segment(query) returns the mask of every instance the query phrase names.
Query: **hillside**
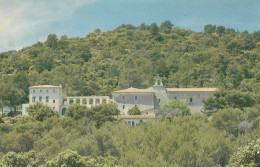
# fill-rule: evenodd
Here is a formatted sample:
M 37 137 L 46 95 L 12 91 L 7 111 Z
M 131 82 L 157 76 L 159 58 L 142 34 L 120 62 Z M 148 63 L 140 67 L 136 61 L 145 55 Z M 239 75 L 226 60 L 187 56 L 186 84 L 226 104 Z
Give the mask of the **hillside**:
M 130 25 L 123 25 L 114 30 L 107 32 L 102 32 L 98 29 L 83 38 L 70 38 L 63 36 L 59 38 L 54 34 L 50 34 L 45 42 L 36 44 L 18 51 L 0 53 L 0 105 L 18 105 L 28 101 L 28 87 L 32 85 L 47 84 L 57 85 L 62 84 L 66 95 L 111 95 L 112 91 L 129 87 L 145 88 L 153 84 L 155 78 L 161 75 L 167 87 L 216 87 L 220 89 L 210 98 L 204 102 L 206 114 L 180 115 L 161 120 L 148 121 L 131 128 L 124 120 L 116 120 L 112 115 L 118 113 L 115 105 L 111 104 L 88 108 L 84 106 L 76 105 L 70 106 L 64 117 L 60 116 L 49 107 L 40 103 L 30 106 L 29 116 L 4 119 L 0 118 L 0 166 L 130 166 L 203 166 L 207 167 L 232 166 L 259 166 L 260 130 L 260 31 L 251 33 L 245 32 L 239 32 L 222 26 L 206 25 L 203 33 L 174 27 L 170 21 L 165 21 L 160 27 L 155 24 L 149 25 L 142 24 L 137 27 Z
M 39 42 L 31 46 L 18 51 L 13 51 L 0 53 L 0 85 L 1 87 L 0 98 L 3 104 L 10 105 L 8 104 L 16 105 L 27 101 L 28 89 L 29 85 L 50 84 L 57 85 L 62 84 L 66 95 L 110 95 L 113 90 L 126 88 L 131 86 L 139 88 L 144 88 L 152 85 L 155 77 L 162 76 L 167 87 L 216 87 L 227 90 L 237 90 L 243 93 L 246 92 L 253 98 L 252 104 L 259 103 L 260 57 L 260 32 L 236 32 L 234 29 L 226 28 L 222 26 L 206 25 L 204 32 L 196 32 L 189 30 L 174 27 L 171 22 L 167 21 L 158 26 L 155 23 L 151 25 L 145 25 L 144 23 L 137 27 L 130 25 L 122 25 L 114 30 L 106 32 L 102 32 L 98 29 L 82 38 L 68 38 L 66 35 L 59 38 L 54 34 L 50 34 L 45 42 Z

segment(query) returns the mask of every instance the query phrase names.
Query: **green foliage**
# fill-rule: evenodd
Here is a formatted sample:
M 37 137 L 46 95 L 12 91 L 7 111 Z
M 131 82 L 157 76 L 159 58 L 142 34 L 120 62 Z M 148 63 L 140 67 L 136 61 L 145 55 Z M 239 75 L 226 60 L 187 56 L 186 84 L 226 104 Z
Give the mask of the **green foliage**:
M 67 108 L 65 116 L 70 117 L 76 120 L 78 120 L 79 119 L 87 116 L 88 117 L 94 114 L 92 113 L 91 113 L 90 109 L 85 106 L 83 106 L 79 104 L 76 104 L 72 105 Z
M 161 30 L 165 33 L 167 33 L 167 34 L 171 32 L 172 28 L 174 25 L 168 20 L 166 21 L 165 21 L 161 24 L 160 29 Z
M 88 156 L 82 156 L 73 151 L 69 150 L 66 150 L 58 155 L 58 156 L 45 164 L 46 167 L 58 167 L 62 166 L 67 167 L 83 167 L 87 166 L 96 167 L 110 166 L 114 166 L 117 164 L 117 160 L 114 158 L 110 156 L 103 158 L 105 157 L 99 157 L 95 158 Z
M 213 97 L 208 98 L 204 103 L 205 104 L 204 107 L 205 111 L 217 111 L 221 109 L 232 107 L 234 108 L 238 108 L 242 109 L 246 107 L 250 107 L 256 105 L 257 103 L 257 98 L 259 97 L 254 96 L 252 93 L 248 92 L 244 92 L 233 90 L 224 90 L 226 91 L 221 90 L 216 92 L 215 92 Z
M 229 162 L 234 166 L 247 165 L 255 161 L 251 146 L 245 147 L 248 142 L 260 136 L 260 115 L 259 111 L 260 97 L 259 89 L 260 85 L 260 35 L 259 31 L 251 33 L 245 32 L 237 32 L 233 29 L 212 25 L 206 25 L 204 33 L 174 27 L 169 21 L 164 21 L 159 28 L 154 22 L 151 26 L 144 23 L 137 27 L 130 25 L 123 25 L 111 31 L 103 32 L 96 30 L 82 38 L 69 38 L 63 35 L 59 40 L 55 34 L 50 34 L 45 42 L 39 42 L 22 50 L 0 53 L 0 105 L 16 106 L 28 101 L 28 86 L 43 84 L 63 85 L 64 93 L 71 96 L 96 95 L 106 95 L 111 96 L 112 91 L 132 86 L 140 88 L 146 88 L 154 83 L 154 76 L 163 76 L 165 87 L 216 87 L 220 90 L 205 102 L 205 111 L 212 112 L 212 117 L 208 118 L 204 115 L 194 115 L 182 117 L 173 117 L 181 113 L 188 115 L 188 110 L 185 106 L 175 102 L 162 109 L 165 117 L 172 117 L 164 121 L 146 122 L 135 127 L 130 127 L 123 121 L 115 121 L 114 115 L 118 113 L 114 105 L 102 105 L 89 109 L 78 106 L 71 106 L 64 117 L 59 117 L 47 107 L 38 104 L 31 108 L 31 117 L 25 117 L 10 119 L 0 124 L 0 159 L 10 154 L 14 157 L 18 157 L 26 152 L 33 150 L 37 153 L 34 166 L 42 166 L 52 159 L 58 161 L 58 154 L 68 149 L 78 152 L 78 155 L 68 153 L 68 157 L 79 157 L 90 166 L 99 164 L 101 166 L 225 166 Z M 242 155 L 251 155 L 248 163 L 241 163 L 244 157 L 236 159 L 234 153 L 239 147 L 246 149 L 250 147 L 249 152 Z M 20 163 L 27 164 L 26 158 L 19 158 Z M 233 153 L 232 160 L 228 160 Z M 238 151 L 239 157 L 243 154 Z
M 138 106 L 134 106 L 134 107 L 128 110 L 128 115 L 141 115 L 140 108 L 139 110 Z
M 245 166 L 256 167 L 260 166 L 260 138 L 257 138 L 259 139 L 253 140 L 245 146 L 238 149 L 239 150 L 232 155 L 228 165 L 226 166 L 230 167 Z
M 0 116 L 0 124 L 3 123 L 4 123 L 4 121 Z
M 213 126 L 219 129 L 220 130 L 224 130 L 233 135 L 237 136 L 239 131 L 239 123 L 243 122 L 246 118 L 246 114 L 242 111 L 239 109 L 228 108 L 226 109 L 220 110 L 220 111 L 212 115 L 212 122 Z
M 81 118 L 86 117 L 91 120 L 96 122 L 96 126 L 99 127 L 104 123 L 108 121 L 114 121 L 116 120 L 113 116 L 118 114 L 119 112 L 115 105 L 113 104 L 101 104 L 101 105 L 90 108 L 90 109 L 85 106 L 82 106 L 78 104 L 74 104 L 76 105 L 69 106 L 67 110 L 65 115 L 66 117 L 70 117 L 76 120 L 80 119 Z
M 58 39 L 56 35 L 57 34 L 52 34 L 48 35 L 48 37 L 46 41 L 46 46 L 47 46 L 53 49 L 56 49 L 58 45 Z
M 152 23 L 151 26 L 150 30 L 151 36 L 155 36 L 158 35 L 159 31 L 159 29 L 156 23 Z
M 21 167 L 34 166 L 32 165 L 32 161 L 34 161 L 35 157 L 35 152 L 33 151 L 31 151 L 27 153 L 17 153 L 19 154 L 12 152 L 10 152 L 3 157 L 2 165 L 4 166 L 17 167 Z
M 73 166 L 74 167 L 83 167 L 87 166 L 87 165 L 82 156 L 78 155 L 77 153 L 70 150 L 67 150 L 67 151 L 60 153 L 57 157 L 50 161 L 46 163 L 45 167 L 58 167 L 62 166 L 67 167 Z M 94 163 L 93 165 L 95 165 Z
M 173 99 L 174 100 L 169 100 L 167 104 L 163 105 L 163 107 L 164 107 L 171 110 L 180 110 L 182 115 L 184 116 L 185 115 L 190 115 L 190 110 L 185 100 L 181 100 Z
M 33 117 L 37 120 L 39 121 L 43 121 L 48 118 L 51 117 L 55 116 L 59 116 L 59 114 L 55 111 L 54 111 L 47 105 L 40 102 L 36 102 L 35 104 L 31 105 L 28 107 L 27 108 L 28 114 Z

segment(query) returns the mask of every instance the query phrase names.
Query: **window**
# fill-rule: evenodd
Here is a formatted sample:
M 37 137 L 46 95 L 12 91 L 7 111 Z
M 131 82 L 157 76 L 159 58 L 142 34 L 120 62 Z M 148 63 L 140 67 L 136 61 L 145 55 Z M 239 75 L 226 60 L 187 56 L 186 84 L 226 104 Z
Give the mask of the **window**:
M 53 110 L 55 110 L 55 107 L 53 107 Z
M 132 126 L 135 126 L 135 122 L 133 120 L 132 122 Z
M 122 97 L 123 101 L 125 101 L 125 96 Z
M 53 89 L 53 93 L 55 93 L 55 89 Z
M 35 90 L 33 90 L 33 93 L 35 93 Z
M 36 99 L 35 97 L 32 97 L 32 101 L 33 103 L 37 100 Z
M 160 103 L 160 99 L 158 99 L 158 103 Z
M 49 102 L 49 96 L 46 96 L 46 102 Z
M 125 109 L 125 105 L 123 105 L 123 109 Z
M 55 100 L 53 100 L 53 103 L 55 103 Z
M 48 93 L 48 90 L 46 90 L 46 93 Z
M 40 96 L 39 99 L 40 103 L 42 100 L 42 96 Z
M 40 90 L 40 93 L 42 93 L 42 90 Z
M 138 98 L 136 95 L 135 98 L 136 102 Z
M 190 103 L 192 103 L 192 98 L 190 98 Z

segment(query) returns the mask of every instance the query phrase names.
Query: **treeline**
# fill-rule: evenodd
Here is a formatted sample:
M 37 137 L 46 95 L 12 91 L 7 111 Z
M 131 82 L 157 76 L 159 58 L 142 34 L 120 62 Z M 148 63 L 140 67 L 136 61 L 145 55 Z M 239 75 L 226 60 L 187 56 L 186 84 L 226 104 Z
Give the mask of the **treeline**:
M 161 76 L 167 87 L 216 87 L 225 90 L 237 90 L 232 92 L 234 95 L 250 101 L 250 106 L 259 103 L 260 57 L 260 30 L 249 34 L 247 31 L 239 32 L 231 28 L 226 28 L 222 26 L 206 25 L 204 32 L 196 32 L 189 30 L 176 27 L 169 21 L 165 21 L 159 26 L 155 23 L 148 25 L 143 23 L 138 27 L 131 25 L 122 25 L 114 30 L 106 32 L 102 32 L 98 29 L 82 38 L 69 38 L 65 35 L 59 38 L 54 34 L 50 34 L 45 42 L 39 42 L 31 46 L 18 51 L 13 51 L 0 53 L 0 100 L 2 105 L 17 105 L 28 101 L 28 87 L 32 85 L 47 84 L 57 85 L 62 84 L 64 88 L 64 93 L 68 95 L 110 95 L 113 90 L 126 88 L 131 86 L 141 88 L 145 88 L 151 86 L 157 76 Z M 223 92 L 221 96 L 225 97 L 227 93 Z
M 40 103 L 37 103 L 29 107 L 29 115 L 24 117 L 17 117 L 0 124 L 0 156 L 2 160 L 2 166 L 22 167 L 33 166 L 49 166 L 53 167 L 57 166 L 74 166 L 76 167 L 93 166 L 182 166 L 186 167 L 197 166 L 209 167 L 228 166 L 233 167 L 242 165 L 256 167 L 260 165 L 259 158 L 260 138 L 260 114 L 259 110 L 251 108 L 247 108 L 243 110 L 228 108 L 212 114 L 210 118 L 203 114 L 181 115 L 173 117 L 169 117 L 163 121 L 155 120 L 143 123 L 139 123 L 136 127 L 132 127 L 123 120 L 118 120 L 111 116 L 117 113 L 115 105 L 105 104 L 89 109 L 79 105 L 70 106 L 67 113 L 62 117 L 48 107 Z

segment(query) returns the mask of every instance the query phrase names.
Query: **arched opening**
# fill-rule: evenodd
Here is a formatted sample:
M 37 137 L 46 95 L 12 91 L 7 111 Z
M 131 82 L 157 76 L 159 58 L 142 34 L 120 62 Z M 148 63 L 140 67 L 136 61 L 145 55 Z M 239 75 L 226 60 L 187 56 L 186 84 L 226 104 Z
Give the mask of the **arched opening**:
M 64 99 L 63 101 L 63 105 L 67 105 L 67 99 Z
M 83 99 L 82 104 L 86 105 L 87 104 L 87 100 L 85 99 Z
M 93 99 L 90 99 L 89 102 L 90 105 L 93 105 Z
M 99 105 L 100 103 L 100 99 L 96 99 L 96 105 Z
M 105 100 L 104 98 L 102 101 L 102 104 L 106 104 L 107 102 L 106 98 Z
M 76 102 L 76 104 L 80 104 L 80 99 L 77 99 Z
M 63 108 L 62 111 L 62 116 L 65 115 L 66 111 L 66 108 Z
M 72 99 L 69 100 L 69 105 L 73 105 L 74 104 L 74 100 Z

